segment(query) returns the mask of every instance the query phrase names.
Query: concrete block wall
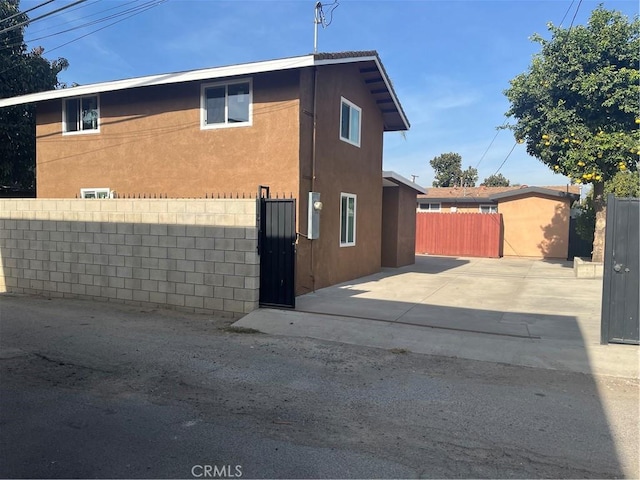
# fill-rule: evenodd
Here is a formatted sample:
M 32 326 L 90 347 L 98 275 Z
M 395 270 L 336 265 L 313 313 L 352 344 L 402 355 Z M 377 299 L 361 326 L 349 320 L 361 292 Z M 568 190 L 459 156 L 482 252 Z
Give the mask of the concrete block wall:
M 257 251 L 256 201 L 248 199 L 0 199 L 0 292 L 31 293 L 59 297 L 81 297 L 125 303 L 144 304 L 189 311 L 238 317 L 257 308 L 259 297 L 259 259 Z

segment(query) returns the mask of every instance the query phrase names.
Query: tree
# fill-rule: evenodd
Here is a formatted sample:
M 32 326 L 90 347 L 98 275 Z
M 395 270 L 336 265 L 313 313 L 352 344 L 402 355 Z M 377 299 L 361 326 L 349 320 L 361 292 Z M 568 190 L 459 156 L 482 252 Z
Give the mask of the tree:
M 640 171 L 631 172 L 626 170 L 616 173 L 610 181 L 605 182 L 604 188 L 605 202 L 608 194 L 613 194 L 619 198 L 636 198 L 640 197 Z M 581 213 L 577 216 L 576 229 L 579 236 L 585 240 L 593 242 L 595 225 L 595 212 L 593 202 L 593 189 L 577 207 Z
M 611 193 L 620 198 L 629 197 L 633 197 L 637 198 L 640 197 L 640 172 L 637 171 L 633 172 L 627 170 L 616 173 L 611 180 L 605 183 L 604 190 L 605 196 Z
M 68 66 L 67 59 L 61 58 L 50 62 L 42 56 L 43 48 L 35 48 L 28 53 L 23 38 L 23 27 L 19 27 L 0 34 L 0 98 L 10 97 L 52 89 L 60 86 L 56 75 Z M 35 107 L 31 105 L 0 108 L 0 186 L 9 186 L 27 190 L 35 190 Z M 0 0 L 0 19 L 9 19 L 0 23 L 0 31 L 27 21 L 27 16 L 19 13 L 19 0 Z M 14 18 L 8 18 L 17 14 Z
M 637 17 L 631 22 L 621 13 L 599 7 L 592 12 L 587 25 L 564 29 L 550 24 L 551 41 L 534 34 L 533 40 L 541 45 L 541 52 L 535 55 L 528 71 L 514 78 L 505 94 L 512 104 L 506 115 L 516 119 L 517 123 L 511 127 L 518 142 L 526 142 L 527 152 L 540 160 L 554 171 L 567 176 L 575 183 L 593 183 L 593 207 L 596 214 L 593 251 L 593 261 L 602 261 L 604 252 L 605 207 L 604 202 L 604 182 L 612 178 L 618 171 L 636 170 L 640 146 L 639 117 L 640 73 L 637 68 L 640 57 L 640 21 Z
M 436 174 L 433 183 L 433 187 L 443 187 L 464 186 L 473 187 L 478 178 L 478 174 L 476 169 L 472 167 L 462 170 L 462 157 L 456 153 L 445 153 L 431 159 L 430 164 Z
M 510 185 L 510 181 L 505 177 L 499 173 L 498 174 L 494 174 L 484 179 L 480 186 L 495 187 L 507 187 Z

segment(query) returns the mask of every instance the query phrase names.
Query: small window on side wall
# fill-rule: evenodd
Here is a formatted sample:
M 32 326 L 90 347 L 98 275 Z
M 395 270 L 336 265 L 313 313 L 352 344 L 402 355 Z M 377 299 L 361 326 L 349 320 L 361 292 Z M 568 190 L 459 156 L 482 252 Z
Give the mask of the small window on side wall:
M 487 205 L 480 205 L 479 208 L 480 213 L 498 213 L 498 209 L 497 205 L 485 204 Z
M 111 192 L 109 188 L 85 188 L 81 190 L 81 198 L 88 199 L 93 198 L 102 199 L 107 198 L 111 198 Z
M 97 95 L 87 96 L 67 99 L 63 101 L 63 134 L 91 133 L 95 133 L 99 131 L 99 101 Z
M 340 139 L 355 146 L 360 147 L 361 125 L 361 109 L 351 102 L 344 98 L 341 98 L 340 125 Z
M 356 195 L 345 193 L 341 193 L 340 214 L 340 246 L 354 246 L 356 241 Z
M 441 204 L 439 203 L 419 203 L 418 206 L 418 212 L 435 212 L 439 213 L 441 210 Z

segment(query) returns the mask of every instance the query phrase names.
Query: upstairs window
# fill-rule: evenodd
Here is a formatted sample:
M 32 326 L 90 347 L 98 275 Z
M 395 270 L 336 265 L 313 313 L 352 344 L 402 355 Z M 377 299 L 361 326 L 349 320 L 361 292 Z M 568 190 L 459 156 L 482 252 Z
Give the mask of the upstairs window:
M 203 85 L 201 99 L 201 126 L 203 129 L 251 125 L 252 101 L 251 80 L 224 84 L 219 83 Z
M 99 104 L 97 95 L 66 99 L 63 103 L 63 133 L 94 133 L 99 131 Z
M 361 109 L 351 102 L 344 98 L 341 98 L 340 130 L 340 139 L 355 146 L 360 147 L 361 121 Z

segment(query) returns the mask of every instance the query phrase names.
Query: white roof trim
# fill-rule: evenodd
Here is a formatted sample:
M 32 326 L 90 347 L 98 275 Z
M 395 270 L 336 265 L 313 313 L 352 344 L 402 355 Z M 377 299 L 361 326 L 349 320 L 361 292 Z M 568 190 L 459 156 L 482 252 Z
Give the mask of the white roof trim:
M 417 184 L 393 171 L 383 171 L 383 180 L 388 180 L 397 185 L 402 184 L 407 186 L 413 189 L 422 194 L 426 193 L 425 189 Z
M 8 98 L 0 99 L 0 107 L 11 106 L 42 101 L 80 96 L 147 86 L 160 85 L 221 78 L 305 67 L 314 66 L 314 55 L 305 56 L 235 65 L 180 72 L 139 77 L 128 79 L 97 83 L 63 89 L 53 90 Z
M 85 85 L 63 89 L 53 90 L 8 98 L 0 99 L 0 108 L 11 106 L 57 99 L 75 97 L 148 86 L 161 85 L 203 80 L 212 80 L 230 77 L 316 66 L 373 61 L 378 69 L 395 107 L 401 118 L 406 130 L 409 130 L 409 123 L 387 75 L 376 55 L 318 59 L 312 54 L 309 55 L 242 64 L 179 72 L 146 76 Z

